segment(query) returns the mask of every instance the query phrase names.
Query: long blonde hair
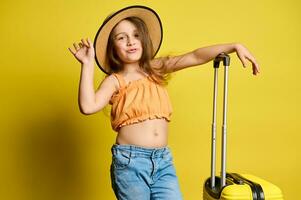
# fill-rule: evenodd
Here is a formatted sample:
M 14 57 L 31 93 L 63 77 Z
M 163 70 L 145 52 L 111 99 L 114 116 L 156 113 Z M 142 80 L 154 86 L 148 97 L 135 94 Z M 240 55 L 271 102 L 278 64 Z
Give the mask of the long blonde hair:
M 167 59 L 168 57 L 160 59 L 160 62 L 156 62 L 155 66 L 150 63 L 153 58 L 154 52 L 152 41 L 151 41 L 147 27 L 144 22 L 144 21 L 137 17 L 130 17 L 123 19 L 129 21 L 135 25 L 139 33 L 143 51 L 139 64 L 140 68 L 148 74 L 153 81 L 161 85 L 167 85 L 170 78 L 169 73 L 166 73 L 166 67 L 164 64 L 164 59 Z M 108 40 L 107 51 L 107 60 L 110 67 L 109 74 L 114 73 L 118 73 L 124 69 L 122 61 L 119 58 L 114 48 L 114 44 L 113 35 L 114 27 L 111 32 Z

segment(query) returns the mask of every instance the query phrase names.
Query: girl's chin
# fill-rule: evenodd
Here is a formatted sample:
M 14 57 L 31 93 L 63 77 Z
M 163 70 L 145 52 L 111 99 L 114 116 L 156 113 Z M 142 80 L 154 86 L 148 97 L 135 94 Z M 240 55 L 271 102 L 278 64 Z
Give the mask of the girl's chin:
M 138 64 L 139 62 L 139 60 L 128 60 L 123 63 L 127 64 Z
M 128 63 L 132 63 L 139 62 L 141 58 L 141 56 L 137 57 L 139 56 L 135 57 L 131 57 L 126 59 L 127 64 Z

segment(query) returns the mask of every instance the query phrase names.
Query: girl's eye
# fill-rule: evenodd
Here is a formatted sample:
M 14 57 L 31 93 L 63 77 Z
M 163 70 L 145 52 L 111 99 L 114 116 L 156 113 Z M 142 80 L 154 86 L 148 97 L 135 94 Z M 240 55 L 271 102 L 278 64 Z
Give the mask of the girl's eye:
M 136 34 L 133 36 L 138 37 L 139 37 L 139 34 Z
M 119 37 L 118 40 L 123 40 L 125 38 L 123 37 Z

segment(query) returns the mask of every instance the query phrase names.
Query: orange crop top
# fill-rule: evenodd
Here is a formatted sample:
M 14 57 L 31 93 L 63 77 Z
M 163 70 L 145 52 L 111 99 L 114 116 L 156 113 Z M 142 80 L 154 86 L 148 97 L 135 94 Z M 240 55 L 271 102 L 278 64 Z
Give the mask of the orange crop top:
M 165 118 L 169 123 L 172 112 L 173 112 L 170 100 L 167 91 L 165 87 L 160 85 L 153 82 L 149 76 L 136 80 L 132 81 L 127 84 L 126 83 L 122 76 L 116 73 L 112 73 L 118 80 L 120 88 L 113 94 L 109 102 L 110 105 L 112 105 L 111 110 L 111 125 L 114 131 L 118 132 L 121 127 L 127 125 L 140 122 L 149 119 L 161 118 Z

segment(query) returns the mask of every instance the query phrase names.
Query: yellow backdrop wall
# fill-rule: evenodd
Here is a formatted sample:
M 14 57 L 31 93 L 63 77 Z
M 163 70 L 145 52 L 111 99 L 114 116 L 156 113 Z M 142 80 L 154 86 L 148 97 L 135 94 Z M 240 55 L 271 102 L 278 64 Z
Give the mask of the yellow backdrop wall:
M 298 50 L 300 46 L 301 2 L 296 0 L 260 0 L 246 1 L 234 0 L 222 1 L 200 0 L 175 1 L 169 0 L 160 1 L 140 0 L 112 1 L 107 0 L 67 1 L 54 0 L 43 2 L 35 0 L 26 1 L 4 1 L 0 2 L 1 42 L 1 80 L 0 182 L 0 199 L 37 200 L 46 199 L 80 200 L 115 199 L 110 184 L 109 166 L 111 161 L 110 147 L 114 142 L 116 133 L 111 130 L 108 107 L 103 111 L 91 116 L 82 115 L 79 111 L 77 100 L 80 66 L 67 49 L 82 38 L 89 37 L 93 39 L 101 23 L 107 15 L 123 7 L 136 4 L 149 6 L 159 12 L 164 28 L 163 45 L 158 55 L 175 55 L 213 44 L 232 42 L 239 42 L 247 46 L 257 59 L 261 67 L 261 74 L 256 77 L 252 75 L 250 66 L 244 70 L 235 53 L 231 54 L 231 61 L 229 90 L 228 151 L 228 171 L 250 173 L 271 181 L 282 189 L 286 199 L 296 199 L 300 180 L 300 119 L 298 115 L 300 111 L 300 79 L 301 69 Z M 182 191 L 185 199 L 201 199 L 203 182 L 210 175 L 210 144 L 212 105 L 213 77 L 212 62 L 174 73 L 168 87 L 174 110 L 169 131 L 170 145 L 174 156 L 174 160 Z M 95 66 L 95 88 L 105 75 Z M 221 130 L 221 104 L 219 104 L 219 130 Z

